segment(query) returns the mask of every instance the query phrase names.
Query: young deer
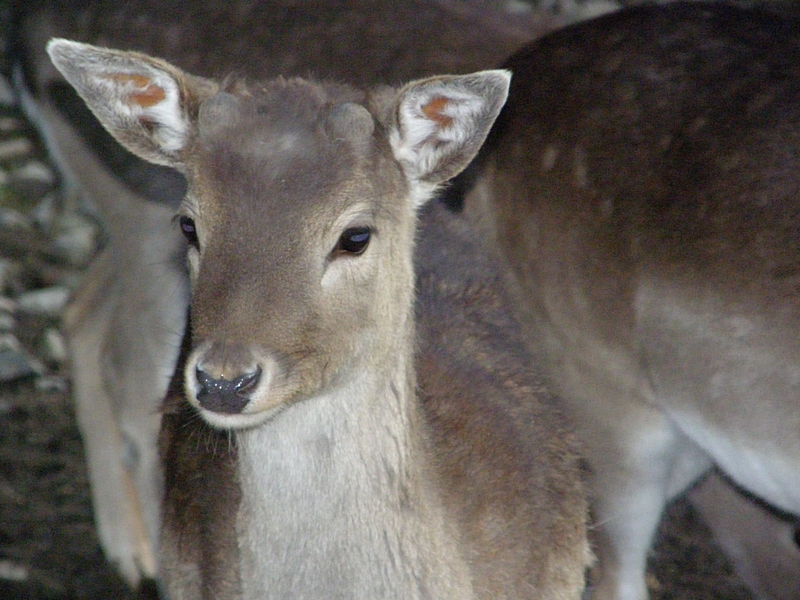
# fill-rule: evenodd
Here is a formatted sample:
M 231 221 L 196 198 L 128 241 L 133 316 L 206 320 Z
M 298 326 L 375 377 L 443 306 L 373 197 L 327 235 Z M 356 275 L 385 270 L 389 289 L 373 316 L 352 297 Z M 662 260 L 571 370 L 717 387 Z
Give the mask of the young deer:
M 182 170 L 189 187 L 177 221 L 188 241 L 192 284 L 191 333 L 183 358 L 182 390 L 171 390 L 161 433 L 166 486 L 162 546 L 165 580 L 173 598 L 531 598 L 580 598 L 589 554 L 585 536 L 585 508 L 577 456 L 555 406 L 534 375 L 512 318 L 506 314 L 492 266 L 461 230 L 434 210 L 423 232 L 416 306 L 413 252 L 419 212 L 440 185 L 457 174 L 475 155 L 506 98 L 509 76 L 504 70 L 418 80 L 398 90 L 385 88 L 364 92 L 342 85 L 280 79 L 257 84 L 222 83 L 189 75 L 159 59 L 56 39 L 48 47 L 54 63 L 106 127 L 125 146 L 145 159 Z
M 349 0 L 335 3 L 274 0 L 184 2 L 180 0 L 93 0 L 77 3 L 67 0 L 27 0 L 16 3 L 13 56 L 23 67 L 31 94 L 25 94 L 23 104 L 46 138 L 63 179 L 78 188 L 105 229 L 106 240 L 64 315 L 64 327 L 70 347 L 74 398 L 86 450 L 98 533 L 107 557 L 132 585 L 156 574 L 161 486 L 156 448 L 160 419 L 159 408 L 177 357 L 188 300 L 188 274 L 173 258 L 185 241 L 164 215 L 173 214 L 182 199 L 185 182 L 177 171 L 140 161 L 109 137 L 52 64 L 44 48 L 51 36 L 144 51 L 164 57 L 190 72 L 209 76 L 233 71 L 249 79 L 265 79 L 281 74 L 314 74 L 360 85 L 380 81 L 400 81 L 443 72 L 464 73 L 492 67 L 554 22 L 533 11 L 510 20 L 503 7 L 491 3 L 369 0 Z
M 644 575 L 646 556 L 665 504 L 717 465 L 736 483 L 785 512 L 800 515 L 800 243 L 800 144 L 800 70 L 800 38 L 796 25 L 772 16 L 722 5 L 673 4 L 633 9 L 555 33 L 521 51 L 504 64 L 514 73 L 509 99 L 477 164 L 479 172 L 464 200 L 465 211 L 487 232 L 509 263 L 518 304 L 554 384 L 570 406 L 587 448 L 598 528 L 599 577 L 593 599 L 642 600 L 648 596 Z

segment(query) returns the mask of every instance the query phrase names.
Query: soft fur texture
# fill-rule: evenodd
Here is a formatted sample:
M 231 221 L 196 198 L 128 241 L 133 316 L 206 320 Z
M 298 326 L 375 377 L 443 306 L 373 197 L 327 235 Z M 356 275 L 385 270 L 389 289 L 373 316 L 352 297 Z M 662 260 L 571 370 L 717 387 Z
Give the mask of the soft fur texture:
M 192 419 L 175 386 L 167 404 L 162 439 L 167 485 L 164 527 L 165 575 L 174 598 L 471 598 L 580 598 L 588 555 L 585 533 L 585 511 L 577 455 L 549 395 L 526 375 L 529 364 L 518 338 L 497 335 L 491 356 L 474 345 L 474 357 L 457 351 L 474 343 L 483 318 L 515 331 L 513 320 L 503 315 L 503 296 L 483 291 L 498 284 L 481 271 L 442 274 L 443 288 L 426 287 L 415 319 L 413 251 L 418 212 L 428 192 L 465 167 L 482 143 L 507 94 L 509 75 L 502 71 L 434 78 L 375 93 L 296 79 L 280 79 L 248 86 L 231 83 L 217 96 L 218 86 L 142 56 L 53 41 L 49 47 L 54 60 L 113 136 L 143 157 L 172 164 L 186 174 L 190 189 L 179 213 L 188 233 L 193 284 L 191 341 L 184 354 L 183 392 L 205 423 L 232 436 L 228 450 L 215 452 L 223 435 Z M 436 297 L 461 298 L 451 310 L 465 318 L 460 328 L 438 333 L 426 315 L 440 309 Z M 419 367 L 426 369 L 427 402 L 417 397 L 416 319 L 424 324 Z M 136 124 L 110 116 L 122 102 L 151 111 Z M 467 247 L 462 235 L 449 235 L 430 236 L 459 257 Z M 368 243 L 356 252 L 342 242 L 353 231 L 369 233 Z M 509 365 L 508 377 L 496 382 L 484 363 Z M 209 388 L 245 402 L 209 402 Z M 175 149 L 174 123 L 183 120 L 184 144 Z M 107 69 L 123 64 L 123 78 L 108 77 Z M 103 86 L 84 70 L 105 72 Z M 153 112 L 152 99 L 160 97 L 165 112 Z M 120 87 L 108 95 L 106 81 L 120 81 Z M 247 388 L 232 390 L 230 382 L 248 380 Z M 176 105 L 167 91 L 182 90 Z M 486 314 L 466 308 L 486 304 Z M 476 383 L 461 390 L 467 377 Z
M 651 541 L 666 503 L 717 465 L 739 485 L 784 511 L 800 515 L 800 336 L 800 298 L 798 291 L 800 211 L 800 103 L 800 37 L 796 23 L 722 4 L 678 3 L 632 9 L 557 32 L 514 56 L 504 65 L 514 72 L 510 97 L 484 149 L 474 186 L 464 201 L 465 211 L 505 257 L 512 270 L 518 305 L 548 372 L 576 419 L 592 467 L 600 568 L 592 599 L 643 600 L 648 596 L 644 569 Z

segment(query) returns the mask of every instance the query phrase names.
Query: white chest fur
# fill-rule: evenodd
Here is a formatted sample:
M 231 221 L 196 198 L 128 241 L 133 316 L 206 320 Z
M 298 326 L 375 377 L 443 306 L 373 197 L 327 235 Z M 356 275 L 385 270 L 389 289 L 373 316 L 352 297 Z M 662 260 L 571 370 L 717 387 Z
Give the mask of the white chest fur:
M 365 390 L 344 389 L 327 396 L 307 399 L 289 408 L 266 425 L 238 434 L 242 501 L 237 522 L 239 532 L 244 598 L 400 598 L 470 597 L 469 578 L 461 560 L 451 569 L 438 557 L 459 555 L 455 547 L 441 548 L 442 540 L 453 540 L 442 532 L 444 525 L 441 508 L 422 481 L 422 476 L 411 457 L 415 444 L 409 443 L 406 402 L 394 385 L 381 396 L 372 396 L 370 411 L 354 410 L 355 394 Z M 445 590 L 440 587 L 442 581 L 458 581 L 464 590 Z M 443 566 L 457 576 L 440 577 Z

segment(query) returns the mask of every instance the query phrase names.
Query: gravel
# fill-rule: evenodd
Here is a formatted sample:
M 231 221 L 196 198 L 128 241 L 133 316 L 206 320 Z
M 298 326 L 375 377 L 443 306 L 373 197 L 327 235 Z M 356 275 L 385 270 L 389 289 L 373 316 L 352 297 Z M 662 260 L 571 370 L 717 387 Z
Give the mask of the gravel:
M 82 270 L 96 249 L 98 229 L 89 220 L 65 208 L 57 187 L 58 180 L 32 130 L 9 102 L 8 84 L 0 77 L 0 599 L 53 599 L 120 600 L 155 597 L 152 590 L 133 593 L 104 559 L 94 527 L 84 453 L 70 397 L 66 346 L 60 330 L 60 314 Z

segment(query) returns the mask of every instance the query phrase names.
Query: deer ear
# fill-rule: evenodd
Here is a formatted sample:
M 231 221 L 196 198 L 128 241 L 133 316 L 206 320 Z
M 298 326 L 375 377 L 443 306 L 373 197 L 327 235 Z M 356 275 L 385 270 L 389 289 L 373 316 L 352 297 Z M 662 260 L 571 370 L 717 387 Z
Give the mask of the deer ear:
M 420 206 L 432 196 L 437 186 L 461 172 L 476 155 L 507 98 L 511 74 L 504 70 L 491 70 L 460 76 L 441 76 L 409 83 L 397 94 L 390 140 L 395 157 L 401 164 L 409 180 L 414 201 Z
M 218 87 L 214 82 L 189 75 L 166 62 L 138 53 L 112 50 L 61 39 L 52 39 L 46 47 L 53 63 L 84 100 L 105 128 L 127 149 L 144 159 L 154 163 L 178 168 L 182 167 L 182 154 L 201 102 L 215 93 Z

